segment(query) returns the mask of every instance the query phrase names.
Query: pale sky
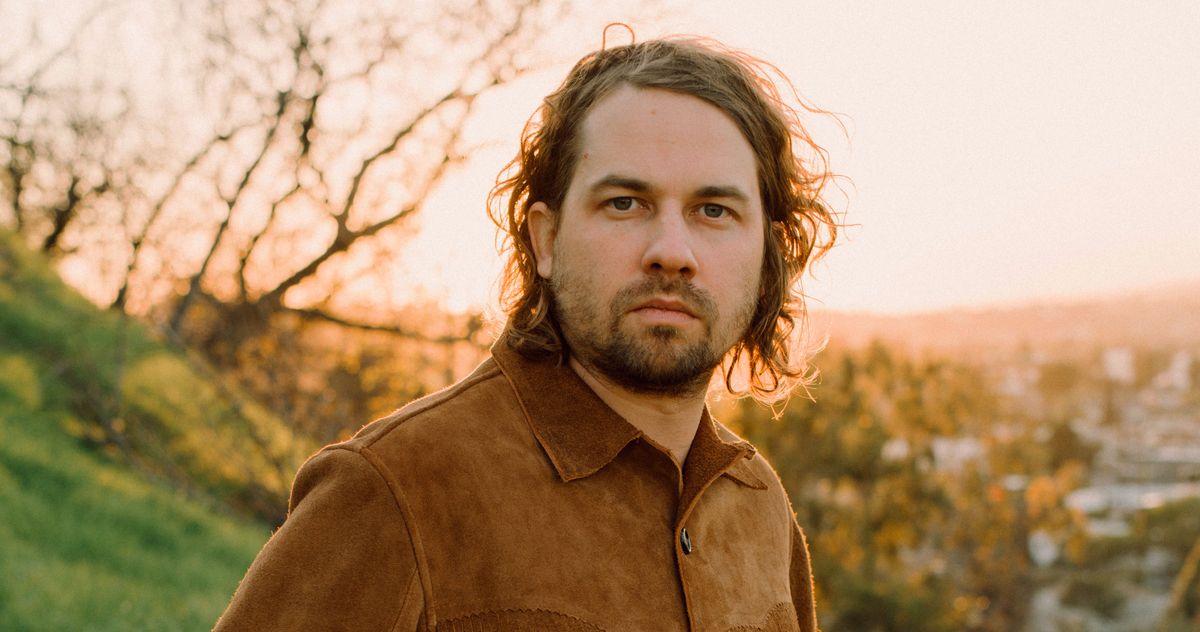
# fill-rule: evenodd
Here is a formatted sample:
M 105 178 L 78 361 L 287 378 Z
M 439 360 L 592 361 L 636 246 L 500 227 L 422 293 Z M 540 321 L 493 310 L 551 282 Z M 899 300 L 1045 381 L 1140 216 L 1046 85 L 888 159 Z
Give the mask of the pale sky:
M 849 141 L 827 122 L 813 130 L 831 152 L 834 170 L 849 177 L 846 240 L 816 268 L 804 287 L 817 307 L 894 313 L 1086 296 L 1200 278 L 1200 2 L 815 2 L 702 0 L 677 8 L 675 16 L 644 22 L 604 11 L 560 46 L 562 63 L 494 95 L 476 126 L 479 141 L 494 143 L 451 179 L 424 215 L 401 283 L 423 278 L 428 294 L 445 299 L 449 307 L 485 306 L 493 302 L 500 265 L 482 203 L 494 175 L 513 153 L 521 124 L 580 54 L 599 45 L 603 23 L 630 20 L 640 39 L 682 33 L 710 36 L 779 65 L 807 100 L 844 115 Z
M 815 120 L 812 132 L 831 153 L 833 169 L 848 178 L 845 221 L 853 225 L 833 253 L 813 268 L 803 287 L 817 307 L 894 313 L 1081 297 L 1200 279 L 1200 1 L 1061 2 L 928 0 L 901 2 L 778 0 L 666 0 L 665 17 L 637 18 L 641 0 L 611 0 L 538 43 L 558 63 L 483 98 L 469 138 L 485 147 L 448 179 L 419 219 L 422 229 L 413 238 L 393 281 L 397 293 L 442 300 L 452 310 L 493 306 L 501 265 L 483 203 L 496 173 L 514 153 L 522 123 L 580 55 L 599 46 L 605 23 L 630 22 L 640 40 L 673 33 L 708 36 L 766 59 L 782 69 L 807 101 L 841 114 L 850 134 L 848 141 L 829 121 Z M 87 0 L 60 0 L 63 15 L 78 16 Z

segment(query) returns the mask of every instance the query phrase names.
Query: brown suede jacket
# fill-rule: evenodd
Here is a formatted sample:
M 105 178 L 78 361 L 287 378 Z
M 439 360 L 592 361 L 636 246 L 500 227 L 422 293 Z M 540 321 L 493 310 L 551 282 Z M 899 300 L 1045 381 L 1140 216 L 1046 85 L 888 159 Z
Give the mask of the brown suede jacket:
M 220 630 L 492 631 L 497 630 L 607 631 L 815 631 L 816 623 L 808 552 L 779 479 L 760 454 L 705 414 L 682 470 L 671 456 L 603 403 L 572 370 L 553 361 L 533 362 L 510 350 L 501 339 L 491 357 L 463 381 L 365 427 L 351 440 L 324 448 L 300 469 L 293 486 L 288 519 L 259 553 L 215 629 Z

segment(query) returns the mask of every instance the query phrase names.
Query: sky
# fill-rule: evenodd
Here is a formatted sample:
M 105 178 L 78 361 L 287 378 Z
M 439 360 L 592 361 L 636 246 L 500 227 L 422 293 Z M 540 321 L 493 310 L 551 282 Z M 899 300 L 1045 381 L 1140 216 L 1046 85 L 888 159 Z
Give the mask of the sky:
M 1200 279 L 1200 2 L 961 2 L 923 0 L 905 3 L 699 0 L 666 8 L 665 15 L 645 20 L 622 8 L 598 9 L 554 43 L 555 63 L 484 100 L 471 132 L 482 148 L 448 180 L 423 213 L 400 283 L 422 278 L 421 292 L 456 309 L 486 307 L 495 301 L 500 262 L 483 201 L 496 173 L 513 154 L 522 123 L 583 52 L 599 47 L 604 23 L 628 21 L 640 39 L 683 33 L 711 37 L 772 62 L 787 75 L 805 100 L 841 115 L 849 135 L 827 120 L 813 120 L 811 131 L 830 152 L 833 170 L 847 177 L 844 196 L 834 195 L 848 225 L 837 248 L 813 268 L 803 287 L 813 308 L 900 313 L 1074 299 Z

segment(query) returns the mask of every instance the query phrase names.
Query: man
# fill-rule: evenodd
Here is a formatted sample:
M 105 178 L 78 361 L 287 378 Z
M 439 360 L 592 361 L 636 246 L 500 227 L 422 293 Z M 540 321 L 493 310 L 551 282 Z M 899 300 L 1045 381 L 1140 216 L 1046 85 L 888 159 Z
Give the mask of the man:
M 834 220 L 819 196 L 827 173 L 799 160 L 797 143 L 817 151 L 756 61 L 708 42 L 661 40 L 600 51 L 581 60 L 530 121 L 508 178 L 493 193 L 493 213 L 511 241 L 506 283 L 509 322 L 487 360 L 462 382 L 369 425 L 350 441 L 327 447 L 304 464 L 294 483 L 288 519 L 257 557 L 217 627 L 223 630 L 816 630 L 807 547 L 780 482 L 763 457 L 710 417 L 704 402 L 711 377 L 723 362 L 727 386 L 741 374 L 757 396 L 779 395 L 803 375 L 789 355 L 792 324 L 803 312 L 793 285 L 811 256 L 826 250 L 834 235 Z

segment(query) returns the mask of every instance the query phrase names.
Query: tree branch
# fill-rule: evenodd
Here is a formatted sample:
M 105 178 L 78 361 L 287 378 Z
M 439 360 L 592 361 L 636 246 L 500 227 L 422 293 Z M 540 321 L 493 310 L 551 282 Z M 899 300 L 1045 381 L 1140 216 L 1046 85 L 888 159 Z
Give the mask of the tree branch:
M 42 75 L 46 72 L 62 57 L 76 48 L 81 35 L 105 12 L 119 3 L 113 2 L 102 2 L 94 7 L 93 11 L 86 15 L 62 46 L 47 57 L 29 76 L 25 82 L 26 89 L 24 94 L 27 96 L 33 93 Z
M 464 71 L 455 88 L 447 92 L 412 118 L 394 134 L 387 144 L 363 160 L 353 176 L 348 194 L 342 208 L 332 215 L 337 224 L 337 234 L 327 249 L 262 296 L 258 303 L 281 304 L 284 293 L 315 273 L 323 263 L 335 255 L 346 251 L 356 242 L 394 224 L 419 209 L 432 189 L 443 177 L 449 164 L 454 160 L 453 149 L 461 136 L 462 126 L 476 98 L 486 90 L 500 84 L 502 69 L 491 68 L 491 81 L 473 91 L 464 91 L 463 87 L 477 65 L 472 63 Z M 362 183 L 377 161 L 395 151 L 420 123 L 428 119 L 446 104 L 454 101 L 464 102 L 467 112 L 447 140 L 442 160 L 428 179 L 422 192 L 416 196 L 414 203 L 392 216 L 358 230 L 348 229 L 347 222 L 362 190 Z M 521 6 L 509 28 L 498 36 L 479 59 L 479 63 L 487 64 L 495 53 L 503 48 L 520 33 L 526 12 L 537 2 Z
M 246 269 L 250 258 L 261 239 L 269 230 L 277 216 L 279 207 L 294 195 L 303 189 L 298 181 L 292 188 L 274 201 L 271 205 L 267 219 L 262 229 L 254 234 L 240 256 L 238 264 L 237 277 L 242 302 L 249 302 L 246 274 Z
M 155 203 L 151 212 L 141 231 L 130 240 L 132 250 L 129 263 L 125 272 L 121 287 L 111 307 L 123 311 L 127 298 L 130 280 L 139 262 L 139 256 L 146 238 L 161 216 L 167 202 L 174 197 L 185 179 L 209 154 L 218 145 L 227 141 L 248 126 L 242 125 L 229 132 L 215 135 L 187 161 L 184 165 L 174 176 L 167 188 Z
M 248 167 L 232 196 L 223 198 L 226 204 L 226 213 L 213 238 L 209 249 L 199 269 L 189 279 L 187 292 L 175 308 L 168 328 L 178 332 L 184 316 L 191 304 L 203 278 L 220 245 L 233 217 L 233 213 L 239 199 L 255 172 L 274 143 L 289 102 L 290 91 L 279 92 L 277 109 L 274 115 L 274 119 L 258 154 Z
M 420 332 L 394 325 L 383 325 L 349 320 L 320 309 L 312 308 L 294 308 L 282 307 L 281 312 L 293 314 L 305 320 L 327 322 L 343 327 L 363 331 L 387 333 L 411 340 L 439 344 L 467 343 L 476 346 L 481 346 L 473 340 L 473 335 L 479 328 L 472 324 L 468 324 L 468 332 L 460 335 L 430 336 Z
M 270 305 L 281 305 L 284 293 L 312 275 L 330 258 L 347 250 L 359 240 L 373 235 L 405 218 L 419 210 L 431 191 L 443 177 L 454 158 L 451 151 L 447 151 L 427 180 L 423 189 L 415 198 L 415 202 L 402 210 L 379 221 L 357 230 L 350 230 L 347 225 L 347 213 L 349 209 L 349 202 L 335 218 L 337 222 L 337 234 L 331 244 L 320 254 L 260 298 L 257 302 Z M 447 144 L 452 147 L 461 133 L 460 125 Z

